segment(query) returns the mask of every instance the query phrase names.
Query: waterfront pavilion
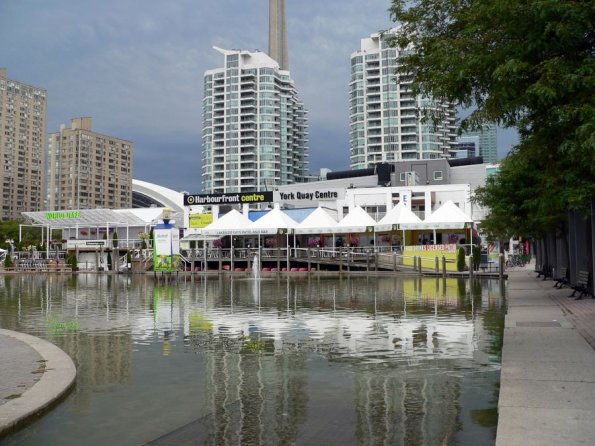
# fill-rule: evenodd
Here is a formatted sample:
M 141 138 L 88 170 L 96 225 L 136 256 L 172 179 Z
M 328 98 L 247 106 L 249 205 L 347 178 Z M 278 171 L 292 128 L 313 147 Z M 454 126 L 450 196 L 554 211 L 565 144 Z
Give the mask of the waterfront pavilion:
M 400 228 L 410 232 L 408 239 L 417 240 L 417 244 L 413 243 L 413 246 L 406 246 L 404 251 L 405 255 L 404 260 L 405 266 L 413 263 L 413 256 L 421 257 L 423 266 L 430 268 L 435 266 L 435 258 L 445 257 L 448 263 L 447 268 L 451 270 L 455 269 L 456 249 L 463 244 L 470 245 L 471 233 L 473 225 L 473 220 L 460 210 L 456 204 L 449 200 L 429 216 L 422 222 L 401 224 Z
M 416 215 L 401 202 L 400 202 L 390 210 L 375 226 L 375 232 L 385 234 L 381 237 L 381 241 L 385 241 L 389 246 L 398 245 L 404 246 L 414 244 L 413 236 L 407 241 L 406 232 L 402 227 L 402 225 L 411 224 L 416 224 L 421 223 L 421 219 Z

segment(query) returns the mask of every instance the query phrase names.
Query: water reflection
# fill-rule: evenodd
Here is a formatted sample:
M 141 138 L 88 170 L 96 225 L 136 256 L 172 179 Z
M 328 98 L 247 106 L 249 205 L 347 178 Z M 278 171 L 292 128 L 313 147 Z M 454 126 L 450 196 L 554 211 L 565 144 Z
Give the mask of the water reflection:
M 83 275 L 76 277 L 52 276 L 24 276 L 0 278 L 0 326 L 44 336 L 72 355 L 78 369 L 76 392 L 45 418 L 71 418 L 67 426 L 40 423 L 7 439 L 5 444 L 30 444 L 55 436 L 64 444 L 75 444 L 79 431 L 101 429 L 103 417 L 109 417 L 110 431 L 88 436 L 90 444 L 103 444 L 118 437 L 118 444 L 140 444 L 168 434 L 167 439 L 177 438 L 179 444 L 251 444 L 394 444 L 413 445 L 494 443 L 495 427 L 476 414 L 493 410 L 497 403 L 493 398 L 498 376 L 504 308 L 498 283 L 484 281 L 469 282 L 460 279 L 375 277 L 339 278 L 312 277 L 232 278 L 223 275 L 208 279 L 186 279 L 168 284 L 155 284 L 151 277 Z M 97 396 L 127 402 L 120 408 Z M 164 414 L 163 407 L 176 407 L 176 411 Z M 136 405 L 143 408 L 139 414 L 129 409 Z M 465 439 L 470 432 L 475 436 L 475 443 Z

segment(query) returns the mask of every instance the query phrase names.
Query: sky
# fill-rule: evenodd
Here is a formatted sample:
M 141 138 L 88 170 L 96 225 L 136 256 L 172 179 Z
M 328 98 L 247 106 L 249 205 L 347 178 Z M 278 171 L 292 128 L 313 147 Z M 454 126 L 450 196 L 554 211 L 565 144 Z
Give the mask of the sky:
M 268 51 L 268 0 L 0 0 L 0 67 L 6 67 L 8 78 L 46 89 L 48 93 L 47 133 L 58 131 L 60 124 L 68 125 L 73 117 L 92 116 L 94 131 L 133 141 L 135 146 L 133 178 L 159 184 L 179 191 L 200 192 L 200 175 L 203 75 L 206 70 L 223 66 L 223 57 L 211 47 Z M 360 48 L 360 39 L 393 26 L 388 11 L 391 0 L 286 0 L 290 72 L 308 112 L 310 168 L 313 172 L 324 166 L 336 170 L 349 170 L 349 93 L 350 55 Z M 503 156 L 517 140 L 514 132 L 499 130 L 499 155 Z

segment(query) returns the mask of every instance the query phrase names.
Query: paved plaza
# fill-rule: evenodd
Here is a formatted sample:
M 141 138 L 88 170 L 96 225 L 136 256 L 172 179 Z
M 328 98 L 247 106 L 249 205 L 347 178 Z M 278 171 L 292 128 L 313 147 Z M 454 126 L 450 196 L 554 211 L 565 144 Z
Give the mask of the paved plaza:
M 508 308 L 505 325 L 499 405 L 499 419 L 496 446 L 593 445 L 595 441 L 595 300 L 588 297 L 578 301 L 568 297 L 572 291 L 567 287 L 561 289 L 553 288 L 554 281 L 538 279 L 532 270 L 509 271 L 507 294 Z
M 8 330 L 0 329 L 0 436 L 17 428 L 28 419 L 38 414 L 57 400 L 67 391 L 74 382 L 76 371 L 73 361 L 62 350 L 48 342 L 33 336 Z

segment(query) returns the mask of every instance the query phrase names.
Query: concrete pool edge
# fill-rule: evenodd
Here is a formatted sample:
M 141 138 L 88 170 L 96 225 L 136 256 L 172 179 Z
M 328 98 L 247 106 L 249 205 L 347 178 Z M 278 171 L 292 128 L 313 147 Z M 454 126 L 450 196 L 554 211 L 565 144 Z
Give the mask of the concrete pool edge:
M 0 438 L 16 430 L 25 423 L 59 401 L 73 386 L 76 376 L 76 368 L 71 358 L 63 351 L 52 343 L 30 335 L 0 328 L 0 343 L 4 335 L 22 342 L 39 354 L 45 363 L 45 368 L 39 381 L 29 388 L 18 397 L 0 405 Z M 30 373 L 30 370 L 14 370 L 15 374 Z

